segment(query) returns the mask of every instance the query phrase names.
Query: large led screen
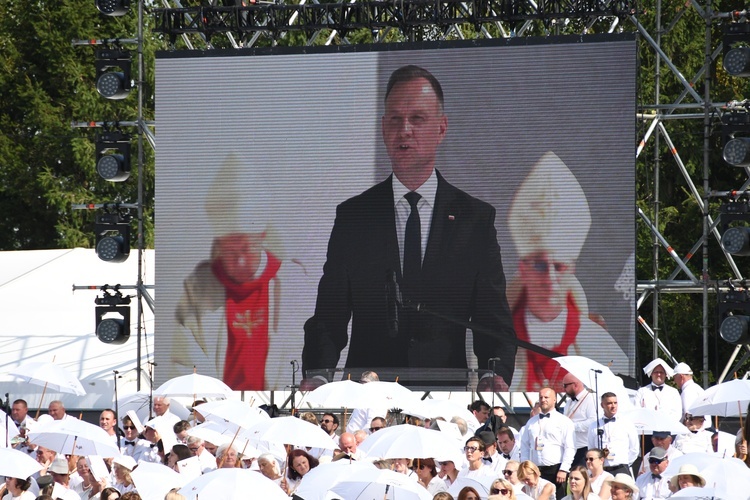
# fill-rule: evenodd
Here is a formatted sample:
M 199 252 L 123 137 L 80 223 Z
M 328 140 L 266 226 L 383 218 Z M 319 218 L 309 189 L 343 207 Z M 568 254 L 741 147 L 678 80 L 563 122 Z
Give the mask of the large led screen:
M 634 273 L 635 219 L 634 143 L 636 44 L 631 37 L 507 41 L 445 45 L 361 47 L 277 52 L 160 53 L 156 64 L 156 232 L 158 301 L 155 340 L 157 383 L 192 371 L 221 378 L 236 390 L 282 390 L 294 380 L 357 377 L 366 368 L 408 384 L 473 387 L 491 368 L 518 390 L 533 390 L 562 378 L 558 365 L 544 356 L 513 345 L 511 336 L 556 352 L 590 357 L 625 375 L 634 373 Z M 410 205 L 401 195 L 412 188 L 411 167 L 431 171 L 432 159 L 437 172 L 425 185 L 418 229 L 422 267 L 416 272 L 402 269 Z M 428 72 L 440 84 L 444 103 L 441 115 L 435 86 L 423 76 L 396 82 L 385 106 L 386 87 L 393 72 L 410 64 Z

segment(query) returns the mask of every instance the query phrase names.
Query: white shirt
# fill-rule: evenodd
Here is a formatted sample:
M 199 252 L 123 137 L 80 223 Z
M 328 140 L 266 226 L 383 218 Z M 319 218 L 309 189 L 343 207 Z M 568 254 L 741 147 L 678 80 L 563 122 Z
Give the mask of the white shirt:
M 369 408 L 365 409 L 354 409 L 347 423 L 346 431 L 352 433 L 352 434 L 358 430 L 364 430 L 370 433 L 369 429 L 373 419 L 377 417 L 385 418 L 387 414 L 387 409 L 381 408 Z
M 599 427 L 596 422 L 592 423 L 588 435 L 588 448 L 607 448 L 609 452 L 608 458 L 604 461 L 604 466 L 609 467 L 620 465 L 630 465 L 634 462 L 638 455 L 640 448 L 637 431 L 633 424 L 615 415 L 615 420 L 604 423 L 604 416 L 598 421 Z M 599 443 L 598 427 L 603 430 L 601 447 Z
M 431 175 L 416 191 L 421 197 L 417 204 L 420 218 L 421 240 L 421 253 L 422 259 L 424 259 L 432 218 L 438 184 L 437 175 L 434 168 Z M 398 239 L 400 261 L 403 265 L 404 242 L 406 223 L 411 211 L 411 207 L 408 201 L 403 196 L 411 191 L 403 185 L 394 174 L 392 178 L 392 186 L 394 198 L 394 204 L 396 231 Z
M 536 415 L 529 420 L 523 433 L 520 447 L 521 461 L 530 460 L 540 466 L 545 466 L 561 464 L 560 470 L 569 471 L 576 452 L 574 423 L 569 419 L 552 408 L 547 418 L 540 418 L 542 414 Z
M 477 479 L 484 477 L 490 477 L 496 480 L 497 476 L 493 469 L 483 464 L 481 467 L 475 470 L 470 470 L 468 466 L 461 469 L 458 474 L 457 478 L 468 477 L 466 478 Z
M 669 488 L 669 476 L 663 476 L 659 479 L 653 477 L 652 473 L 649 471 L 636 478 L 636 484 L 639 489 L 639 498 L 642 500 L 646 500 L 668 498 L 671 496 L 671 492 Z
M 679 450 L 684 454 L 691 453 L 713 453 L 712 434 L 711 432 L 705 430 L 701 430 L 696 433 L 692 433 L 681 435 L 677 437 L 673 446 Z
M 705 393 L 705 390 L 691 378 L 683 383 L 680 393 L 682 404 L 682 414 L 683 416 L 690 408 L 693 405 L 703 397 Z M 711 426 L 711 415 L 705 415 L 705 419 L 703 427 L 704 429 Z
M 588 447 L 588 434 L 591 424 L 596 421 L 596 396 L 585 389 L 575 396 L 578 401 L 568 400 L 564 409 L 564 415 L 571 419 L 574 425 L 575 433 L 575 445 L 577 449 Z
M 484 465 L 492 469 L 497 475 L 497 477 L 502 477 L 502 471 L 507 463 L 509 459 L 505 459 L 502 454 L 496 451 L 491 457 L 491 464 L 484 461 Z
M 682 401 L 678 392 L 675 388 L 666 385 L 662 386 L 662 390 L 654 389 L 654 384 L 650 384 L 638 389 L 635 398 L 635 406 L 659 411 L 665 413 L 665 417 L 673 421 L 680 421 L 682 417 Z

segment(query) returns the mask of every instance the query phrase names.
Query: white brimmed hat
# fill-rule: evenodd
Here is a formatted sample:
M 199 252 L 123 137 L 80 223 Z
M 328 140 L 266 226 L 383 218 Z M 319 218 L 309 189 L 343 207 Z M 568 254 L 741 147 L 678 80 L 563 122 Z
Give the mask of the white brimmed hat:
M 682 475 L 686 475 L 693 476 L 699 480 L 699 486 L 703 488 L 706 484 L 706 480 L 700 473 L 695 465 L 689 464 L 685 464 L 680 467 L 679 472 L 672 477 L 670 481 L 672 488 L 677 488 L 678 478 Z
M 638 493 L 639 489 L 636 484 L 633 478 L 628 474 L 622 473 L 618 473 L 612 478 L 605 479 L 607 482 L 614 483 L 628 488 L 634 493 Z

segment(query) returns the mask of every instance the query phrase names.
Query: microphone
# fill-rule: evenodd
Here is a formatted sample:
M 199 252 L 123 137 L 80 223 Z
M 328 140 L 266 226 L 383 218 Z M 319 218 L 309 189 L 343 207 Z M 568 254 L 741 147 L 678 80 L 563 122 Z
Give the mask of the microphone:
M 395 272 L 390 269 L 386 271 L 386 281 L 385 285 L 386 299 L 386 319 L 389 337 L 396 338 L 399 331 L 399 319 L 398 314 L 401 303 L 401 295 Z

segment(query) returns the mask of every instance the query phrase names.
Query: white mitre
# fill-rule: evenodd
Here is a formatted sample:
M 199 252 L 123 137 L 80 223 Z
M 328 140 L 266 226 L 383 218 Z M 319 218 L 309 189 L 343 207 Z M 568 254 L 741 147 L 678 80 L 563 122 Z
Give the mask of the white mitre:
M 260 233 L 267 229 L 268 208 L 263 207 L 268 203 L 265 198 L 273 195 L 258 182 L 260 175 L 253 171 L 253 167 L 243 165 L 234 153 L 230 153 L 223 162 L 208 190 L 205 201 L 205 210 L 215 236 L 221 236 L 233 233 Z
M 583 190 L 573 174 L 559 157 L 550 151 L 545 153 L 533 168 L 516 192 L 509 213 L 509 226 L 512 238 L 520 258 L 539 252 L 546 252 L 552 261 L 571 262 L 577 259 L 585 242 L 591 223 L 590 210 Z

